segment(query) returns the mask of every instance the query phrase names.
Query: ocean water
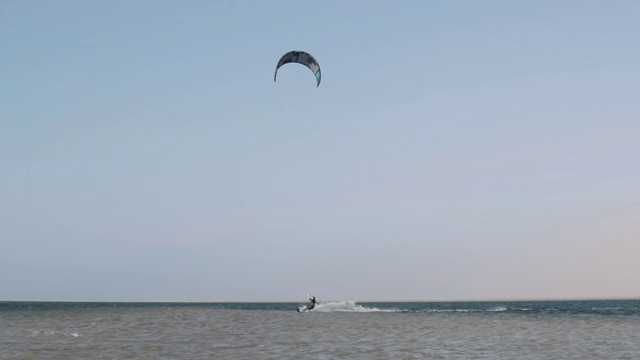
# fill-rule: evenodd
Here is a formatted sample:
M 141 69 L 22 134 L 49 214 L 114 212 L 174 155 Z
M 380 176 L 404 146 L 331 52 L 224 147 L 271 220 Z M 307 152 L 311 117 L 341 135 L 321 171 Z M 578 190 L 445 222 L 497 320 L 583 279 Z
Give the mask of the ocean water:
M 297 313 L 296 308 L 302 303 L 105 303 L 61 302 L 0 302 L 0 359 L 640 359 L 640 300 L 485 302 L 442 302 L 358 303 L 351 301 L 319 301 L 316 309 L 307 313 Z

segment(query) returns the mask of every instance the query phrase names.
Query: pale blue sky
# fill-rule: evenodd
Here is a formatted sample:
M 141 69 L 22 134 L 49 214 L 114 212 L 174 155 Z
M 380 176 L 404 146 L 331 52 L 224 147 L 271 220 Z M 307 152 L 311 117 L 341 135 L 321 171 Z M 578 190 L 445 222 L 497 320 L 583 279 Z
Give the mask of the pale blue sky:
M 248 301 L 301 300 L 311 291 L 321 300 L 639 297 L 640 289 L 640 1 L 148 1 L 1 1 L 0 11 L 0 300 Z M 290 50 L 307 50 L 319 60 L 324 78 L 318 88 L 309 69 L 294 64 L 282 67 L 274 84 L 273 73 L 278 57 Z

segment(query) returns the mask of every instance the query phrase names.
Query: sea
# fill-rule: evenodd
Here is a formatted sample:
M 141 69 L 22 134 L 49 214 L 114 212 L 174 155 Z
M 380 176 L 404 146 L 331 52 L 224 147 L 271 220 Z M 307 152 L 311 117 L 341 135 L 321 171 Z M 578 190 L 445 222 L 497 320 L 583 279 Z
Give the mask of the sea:
M 248 303 L 98 302 L 34 302 L 0 301 L 0 359 L 352 359 L 640 359 L 640 300 L 421 302 L 385 302 L 323 301 L 319 298 L 316 308 L 309 312 L 299 313 L 295 310 L 305 303 Z

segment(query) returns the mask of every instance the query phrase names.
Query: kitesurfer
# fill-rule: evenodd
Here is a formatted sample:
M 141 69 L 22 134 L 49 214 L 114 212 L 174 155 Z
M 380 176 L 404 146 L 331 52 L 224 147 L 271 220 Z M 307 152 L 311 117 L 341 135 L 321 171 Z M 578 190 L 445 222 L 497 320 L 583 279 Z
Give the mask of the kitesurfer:
M 305 306 L 304 308 L 300 309 L 298 309 L 298 312 L 310 311 L 311 310 L 315 307 L 316 301 L 315 296 L 311 295 L 313 296 L 308 296 L 310 303 Z

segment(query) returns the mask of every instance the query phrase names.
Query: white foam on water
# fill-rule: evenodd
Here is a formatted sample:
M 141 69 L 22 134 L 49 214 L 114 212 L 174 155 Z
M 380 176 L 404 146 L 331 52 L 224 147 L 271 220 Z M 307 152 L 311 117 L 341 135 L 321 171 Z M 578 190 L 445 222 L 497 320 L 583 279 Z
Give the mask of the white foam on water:
M 318 303 L 312 311 L 319 312 L 357 312 L 361 313 L 380 312 L 399 312 L 399 310 L 389 309 L 381 309 L 374 307 L 366 307 L 358 304 L 354 301 L 336 301 L 332 302 Z

